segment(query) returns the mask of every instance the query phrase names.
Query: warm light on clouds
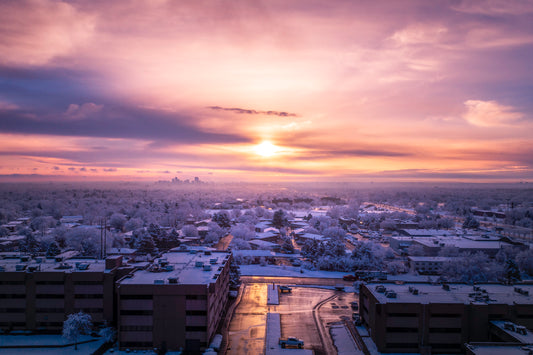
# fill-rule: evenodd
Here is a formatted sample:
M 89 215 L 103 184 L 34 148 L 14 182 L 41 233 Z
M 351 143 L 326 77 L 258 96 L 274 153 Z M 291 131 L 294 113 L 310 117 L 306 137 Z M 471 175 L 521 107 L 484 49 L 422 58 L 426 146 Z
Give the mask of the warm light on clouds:
M 150 180 L 199 177 L 205 180 L 399 180 L 510 181 L 533 178 L 533 137 L 533 105 L 531 95 L 533 48 L 533 8 L 530 1 L 514 0 L 431 2 L 424 0 L 393 1 L 293 0 L 215 2 L 207 0 L 186 1 L 93 1 L 26 0 L 0 2 L 0 178 L 17 180 L 21 175 L 46 178 Z
M 494 101 L 468 100 L 463 103 L 466 105 L 467 111 L 463 117 L 470 123 L 474 125 L 486 127 L 506 125 L 512 124 L 523 118 L 523 114 L 515 111 L 513 107 L 501 105 Z

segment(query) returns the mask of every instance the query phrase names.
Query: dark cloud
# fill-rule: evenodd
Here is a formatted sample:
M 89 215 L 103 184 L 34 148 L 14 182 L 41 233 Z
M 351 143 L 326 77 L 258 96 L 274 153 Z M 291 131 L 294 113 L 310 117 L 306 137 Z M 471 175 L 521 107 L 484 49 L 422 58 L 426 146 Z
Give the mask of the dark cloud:
M 61 170 L 59 167 L 55 166 L 52 168 L 55 170 Z
M 99 170 L 95 168 L 91 168 L 90 171 L 95 172 L 97 172 Z
M 313 160 L 334 158 L 349 157 L 404 157 L 413 156 L 413 154 L 408 152 L 387 150 L 371 149 L 350 149 L 342 150 L 344 149 L 334 150 L 311 150 L 302 155 L 294 159 L 301 160 Z
M 281 111 L 271 111 L 273 110 L 265 111 L 260 111 L 251 109 L 235 108 L 228 108 L 217 106 L 208 106 L 207 108 L 212 110 L 221 111 L 228 111 L 240 114 L 257 115 L 267 115 L 271 116 L 290 117 L 298 117 L 298 115 L 294 113 L 292 113 Z
M 68 170 L 70 171 L 74 171 L 77 170 L 73 167 L 69 167 Z
M 85 172 L 88 170 L 84 167 L 80 168 L 79 171 L 81 171 Z
M 215 133 L 206 131 L 192 125 L 197 119 L 191 116 L 134 107 L 110 107 L 106 106 L 98 114 L 90 117 L 85 117 L 75 120 L 64 119 L 64 112 L 44 113 L 33 110 L 0 110 L 0 132 L 7 133 L 38 134 L 69 136 L 139 139 L 163 142 L 196 143 L 200 144 L 205 143 L 217 144 L 222 143 L 239 143 L 250 142 L 249 138 L 232 133 Z
M 115 168 L 104 168 L 103 171 L 106 172 L 115 172 L 118 170 Z

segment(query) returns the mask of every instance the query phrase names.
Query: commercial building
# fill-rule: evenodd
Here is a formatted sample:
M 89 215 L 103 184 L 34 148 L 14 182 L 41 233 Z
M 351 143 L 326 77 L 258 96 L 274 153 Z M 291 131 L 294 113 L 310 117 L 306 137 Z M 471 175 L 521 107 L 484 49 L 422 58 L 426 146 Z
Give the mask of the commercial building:
M 131 268 L 122 268 L 121 257 L 108 258 L 107 260 L 81 259 L 71 259 L 65 260 L 61 257 L 52 258 L 21 256 L 16 257 L 5 257 L 0 260 L 0 329 L 4 331 L 23 330 L 56 333 L 62 330 L 63 322 L 69 314 L 81 311 L 90 314 L 95 324 L 112 323 L 114 319 L 114 284 L 116 277 L 131 271 Z
M 156 348 L 181 349 L 188 351 L 198 351 L 207 347 L 209 342 L 214 335 L 222 317 L 228 297 L 229 287 L 229 266 L 232 254 L 226 252 L 202 251 L 191 250 L 166 253 L 146 270 L 139 270 L 117 281 L 118 330 L 119 348 L 151 349 Z
M 533 285 L 510 286 L 495 284 L 486 284 L 478 286 L 458 284 L 433 285 L 428 283 L 414 284 L 373 284 L 361 285 L 360 294 L 360 314 L 362 322 L 367 328 L 379 352 L 402 352 L 427 354 L 434 353 L 460 353 L 465 351 L 464 344 L 474 342 L 486 342 L 494 340 L 494 321 L 509 321 L 529 329 L 533 329 Z
M 119 346 L 124 349 L 149 349 L 165 347 L 170 350 L 186 349 L 193 352 L 206 348 L 215 333 L 222 318 L 228 298 L 229 288 L 231 253 L 205 250 L 178 250 L 164 254 L 153 263 L 142 263 L 134 265 L 123 264 L 121 256 L 109 257 L 103 260 L 61 257 L 50 258 L 40 257 L 33 258 L 20 254 L 3 255 L 0 261 L 0 332 L 27 331 L 42 333 L 60 333 L 68 315 L 82 311 L 90 315 L 95 326 L 106 324 L 117 326 Z

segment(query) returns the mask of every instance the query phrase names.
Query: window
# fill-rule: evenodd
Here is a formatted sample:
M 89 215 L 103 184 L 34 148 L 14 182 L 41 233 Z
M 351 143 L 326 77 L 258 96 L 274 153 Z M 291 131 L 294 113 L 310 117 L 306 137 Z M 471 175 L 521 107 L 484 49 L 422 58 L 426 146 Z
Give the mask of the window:
M 416 313 L 389 313 L 388 316 L 391 317 L 418 317 L 418 314 Z
M 149 295 L 131 294 L 133 295 L 120 295 L 120 297 L 122 300 L 141 299 L 153 299 L 153 297 L 151 294 Z
M 64 298 L 64 294 L 38 294 L 37 293 L 36 298 L 41 299 L 57 299 Z
M 36 281 L 36 285 L 64 285 L 64 281 L 63 280 L 55 281 L 47 280 L 43 280 L 45 281 Z
M 36 308 L 36 312 L 39 313 L 64 313 L 64 308 Z
M 102 285 L 102 281 L 94 281 L 88 280 L 84 280 L 82 281 L 74 281 L 74 285 Z
M 134 325 L 129 325 L 127 326 L 121 326 L 120 329 L 122 331 L 152 331 L 154 327 L 150 326 Z
M 186 311 L 186 315 L 191 316 L 205 316 L 207 315 L 207 311 L 195 310 L 188 310 L 190 311 Z
M 429 328 L 429 332 L 432 333 L 461 333 L 461 328 Z
M 430 315 L 432 316 L 430 317 L 439 318 L 461 318 L 461 314 L 445 313 L 434 313 Z
M 77 299 L 99 299 L 103 298 L 103 295 L 101 294 L 75 294 L 74 298 L 75 297 Z
M 386 343 L 386 347 L 389 348 L 418 348 L 418 343 Z
M 130 348 L 128 347 L 135 348 L 152 348 L 153 346 L 153 342 L 121 342 L 121 346 L 125 348 Z
M 24 294 L 0 294 L 0 299 L 19 299 L 26 298 L 26 295 Z
M 207 327 L 205 326 L 186 326 L 186 329 L 184 330 L 191 332 L 205 332 L 207 331 Z
M 0 281 L 0 285 L 23 285 L 25 284 L 24 280 L 18 281 L 8 280 L 10 281 Z
M 189 300 L 207 300 L 207 296 L 205 295 L 186 295 L 186 299 Z
M 0 308 L 0 314 L 3 313 L 25 313 L 26 309 L 24 308 Z
M 387 327 L 386 330 L 387 332 L 396 333 L 418 333 L 418 328 L 399 327 Z
M 154 311 L 150 310 L 121 310 L 120 313 L 120 315 L 152 315 Z

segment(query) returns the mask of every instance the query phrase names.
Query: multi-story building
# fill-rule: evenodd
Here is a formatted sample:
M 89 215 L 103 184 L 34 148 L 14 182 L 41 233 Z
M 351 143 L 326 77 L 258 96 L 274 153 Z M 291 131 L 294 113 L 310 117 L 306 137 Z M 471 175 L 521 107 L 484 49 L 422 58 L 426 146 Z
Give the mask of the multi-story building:
M 81 311 L 90 314 L 95 325 L 114 321 L 114 284 L 116 276 L 132 271 L 121 267 L 122 257 L 116 257 L 105 260 L 85 259 L 71 259 L 65 260 L 60 257 L 52 258 L 20 256 L 11 258 L 0 259 L 0 329 L 5 331 L 16 330 L 28 330 L 46 332 L 60 332 L 64 321 L 69 314 Z
M 362 322 L 368 329 L 370 336 L 380 352 L 441 353 L 460 353 L 465 351 L 464 344 L 471 342 L 486 342 L 491 340 L 492 321 L 504 320 L 510 321 L 529 329 L 533 329 L 533 285 L 510 286 L 497 284 L 486 284 L 478 286 L 471 286 L 463 284 L 452 284 L 438 285 L 414 284 L 372 284 L 362 285 L 360 291 L 360 314 Z
M 198 351 L 206 347 L 218 328 L 228 298 L 229 284 L 229 273 L 231 254 L 227 252 L 203 251 L 190 250 L 166 253 L 147 269 L 134 272 L 117 281 L 118 331 L 119 346 L 123 349 L 131 348 L 142 349 L 164 348 L 171 349 L 184 349 L 188 351 Z

